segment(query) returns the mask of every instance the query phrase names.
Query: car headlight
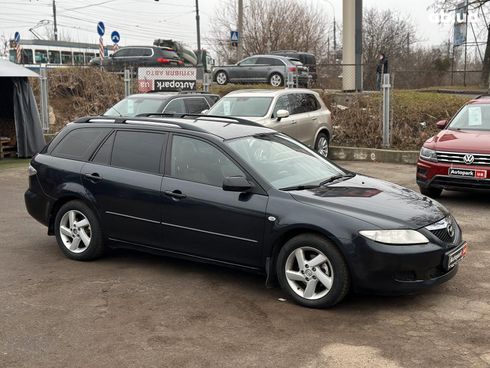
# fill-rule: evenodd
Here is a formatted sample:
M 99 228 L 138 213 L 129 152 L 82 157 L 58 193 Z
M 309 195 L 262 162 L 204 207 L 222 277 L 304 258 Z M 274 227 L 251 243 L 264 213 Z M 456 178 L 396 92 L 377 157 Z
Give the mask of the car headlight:
M 374 241 L 381 243 L 397 245 L 402 245 L 425 244 L 429 242 L 429 241 L 424 235 L 417 231 L 413 230 L 367 230 L 358 232 L 363 236 Z
M 437 155 L 435 150 L 427 149 L 429 148 L 422 147 L 422 148 L 420 151 L 420 157 L 425 160 L 435 162 L 437 162 Z

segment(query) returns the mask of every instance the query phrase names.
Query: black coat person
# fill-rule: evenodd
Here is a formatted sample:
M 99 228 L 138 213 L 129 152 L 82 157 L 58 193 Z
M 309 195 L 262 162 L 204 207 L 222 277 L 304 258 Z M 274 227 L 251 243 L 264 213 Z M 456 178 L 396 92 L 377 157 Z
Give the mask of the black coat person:
M 376 72 L 376 90 L 381 90 L 381 86 L 383 78 L 383 74 L 385 74 L 389 73 L 389 69 L 388 59 L 385 55 L 384 53 L 381 53 L 379 57 L 379 61 L 377 65 Z

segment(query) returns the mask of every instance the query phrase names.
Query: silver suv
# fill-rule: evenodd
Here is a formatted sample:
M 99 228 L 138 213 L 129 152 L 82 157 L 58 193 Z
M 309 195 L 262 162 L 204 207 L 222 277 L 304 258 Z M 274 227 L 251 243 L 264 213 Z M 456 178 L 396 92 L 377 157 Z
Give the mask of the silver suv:
M 294 79 L 298 79 L 298 86 L 308 86 L 309 74 L 308 69 L 298 60 L 287 57 L 275 55 L 255 55 L 250 57 L 246 58 L 234 65 L 222 66 L 216 67 L 213 71 L 213 80 L 220 85 L 224 85 L 229 82 L 236 83 L 270 83 L 272 86 L 277 87 L 284 85 L 287 78 L 288 73 L 292 73 Z
M 307 89 L 293 89 L 267 90 L 257 89 L 255 90 L 238 90 L 228 94 L 220 100 L 206 113 L 211 115 L 241 117 L 258 123 L 286 134 L 313 148 L 324 157 L 328 157 L 329 145 L 332 131 L 331 124 L 331 114 L 317 92 Z

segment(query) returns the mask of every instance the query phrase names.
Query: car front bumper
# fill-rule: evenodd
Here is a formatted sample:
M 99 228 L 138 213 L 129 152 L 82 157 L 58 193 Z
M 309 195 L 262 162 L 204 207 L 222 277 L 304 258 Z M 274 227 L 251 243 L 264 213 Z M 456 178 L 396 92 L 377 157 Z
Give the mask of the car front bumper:
M 409 294 L 444 283 L 456 275 L 458 269 L 458 265 L 447 270 L 447 254 L 466 243 L 460 240 L 456 243 L 446 247 L 432 242 L 421 245 L 389 245 L 378 243 L 360 236 L 355 241 L 356 254 L 354 260 L 350 266 L 353 277 L 353 286 L 355 291 L 385 294 Z
M 419 159 L 417 166 L 417 183 L 420 187 L 425 188 L 431 187 L 435 188 L 453 190 L 464 190 L 468 189 L 479 190 L 490 190 L 490 169 L 488 166 L 466 165 L 436 162 L 432 162 Z M 468 177 L 450 176 L 448 173 L 451 168 L 457 169 L 472 170 L 480 172 L 486 172 L 486 178 L 479 179 Z

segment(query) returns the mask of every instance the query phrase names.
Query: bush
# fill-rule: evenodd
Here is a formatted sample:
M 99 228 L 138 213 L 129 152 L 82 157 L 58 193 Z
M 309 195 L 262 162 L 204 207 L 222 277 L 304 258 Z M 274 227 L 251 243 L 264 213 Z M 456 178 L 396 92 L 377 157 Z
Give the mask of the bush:
M 426 139 L 439 132 L 435 124 L 439 120 L 451 118 L 468 99 L 458 96 L 433 93 L 424 93 L 412 91 L 399 91 L 394 93 L 392 101 L 392 111 L 393 117 L 391 133 L 391 147 L 395 149 L 408 150 L 416 150 L 420 148 Z M 380 93 L 360 97 L 352 106 L 345 110 L 332 107 L 332 120 L 334 127 L 333 145 L 382 148 L 382 98 Z

